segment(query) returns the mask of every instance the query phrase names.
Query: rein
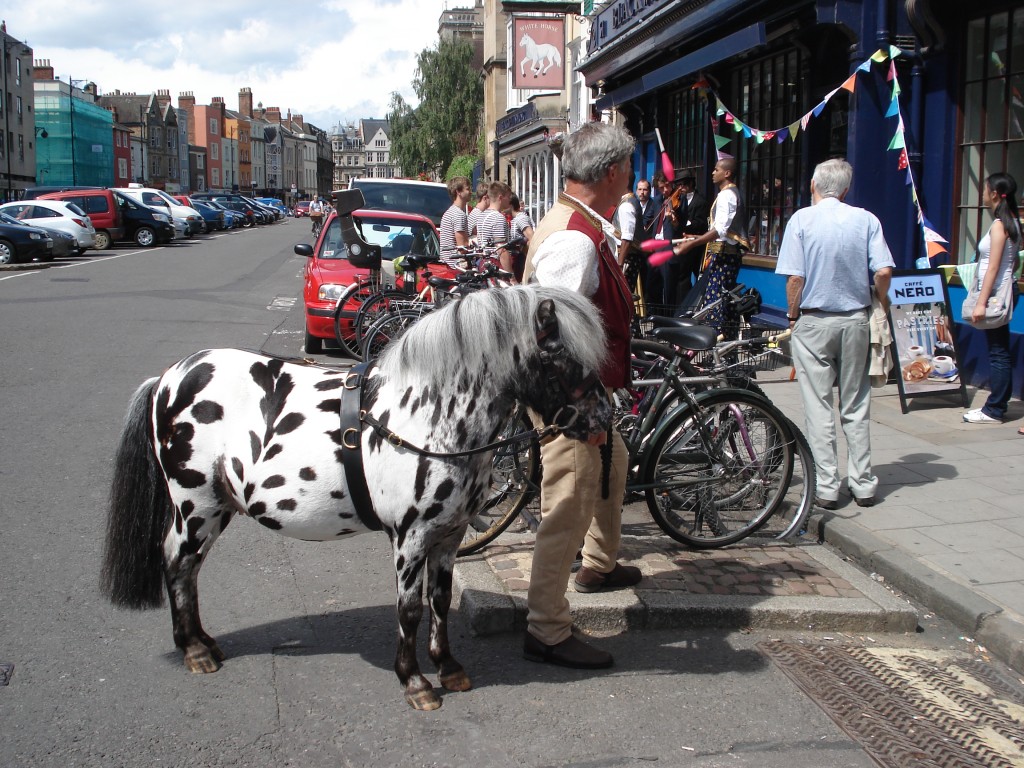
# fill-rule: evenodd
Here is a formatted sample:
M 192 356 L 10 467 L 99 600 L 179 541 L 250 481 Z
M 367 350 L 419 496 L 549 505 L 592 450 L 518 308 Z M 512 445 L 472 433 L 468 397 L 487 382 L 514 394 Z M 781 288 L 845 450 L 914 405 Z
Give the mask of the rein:
M 563 426 L 551 425 L 538 429 L 534 429 L 518 433 L 507 438 L 499 439 L 485 445 L 470 449 L 460 451 L 444 452 L 432 451 L 407 442 L 403 438 L 364 411 L 360 415 L 360 421 L 368 425 L 391 445 L 409 450 L 420 455 L 436 458 L 451 458 L 468 456 L 485 452 L 507 445 L 528 440 L 539 440 L 558 433 L 565 427 L 570 426 L 572 422 Z M 575 421 L 575 413 L 572 420 Z

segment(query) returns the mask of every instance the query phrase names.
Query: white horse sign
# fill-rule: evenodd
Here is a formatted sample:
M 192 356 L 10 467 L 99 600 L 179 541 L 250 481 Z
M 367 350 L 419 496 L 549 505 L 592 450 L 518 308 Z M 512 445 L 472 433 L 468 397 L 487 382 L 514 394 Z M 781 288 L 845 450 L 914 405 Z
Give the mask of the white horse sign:
M 513 87 L 519 89 L 563 90 L 565 86 L 565 67 L 564 63 L 565 39 L 565 19 L 515 17 L 513 24 L 513 41 L 515 48 L 513 63 Z

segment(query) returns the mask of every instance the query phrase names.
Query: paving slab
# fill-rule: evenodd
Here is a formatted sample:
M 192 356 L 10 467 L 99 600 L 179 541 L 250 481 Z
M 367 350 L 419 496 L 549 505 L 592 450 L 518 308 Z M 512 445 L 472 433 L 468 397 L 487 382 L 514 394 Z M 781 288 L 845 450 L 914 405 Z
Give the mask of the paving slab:
M 576 593 L 570 584 L 567 594 L 576 626 L 593 631 L 651 628 L 784 629 L 861 632 L 914 632 L 918 616 L 912 604 L 899 598 L 825 547 L 816 543 L 740 545 L 718 550 L 696 551 L 684 548 L 665 536 L 624 536 L 619 561 L 639 567 L 645 578 L 633 589 L 587 594 Z M 481 553 L 457 562 L 454 592 L 473 632 L 481 635 L 519 631 L 526 628 L 526 597 L 532 561 L 533 536 L 529 534 L 509 535 Z

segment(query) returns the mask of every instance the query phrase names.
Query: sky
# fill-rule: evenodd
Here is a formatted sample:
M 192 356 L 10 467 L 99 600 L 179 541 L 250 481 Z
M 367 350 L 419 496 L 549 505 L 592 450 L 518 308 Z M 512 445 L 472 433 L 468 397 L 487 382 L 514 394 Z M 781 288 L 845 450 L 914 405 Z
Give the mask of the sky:
M 179 92 L 192 91 L 198 104 L 209 104 L 213 96 L 222 96 L 228 109 L 237 109 L 239 88 L 251 87 L 254 103 L 302 115 L 304 120 L 326 130 L 362 118 L 385 118 L 395 90 L 410 104 L 417 105 L 412 83 L 418 53 L 437 44 L 438 23 L 443 9 L 473 7 L 474 0 L 312 0 L 301 2 L 266 2 L 262 0 L 174 0 L 160 3 L 105 0 L 45 0 L 41 2 L 9 2 L 0 14 L 6 22 L 8 34 L 32 47 L 35 60 L 48 58 L 57 78 L 94 81 L 103 95 L 114 91 L 144 93 L 168 89 L 176 106 Z

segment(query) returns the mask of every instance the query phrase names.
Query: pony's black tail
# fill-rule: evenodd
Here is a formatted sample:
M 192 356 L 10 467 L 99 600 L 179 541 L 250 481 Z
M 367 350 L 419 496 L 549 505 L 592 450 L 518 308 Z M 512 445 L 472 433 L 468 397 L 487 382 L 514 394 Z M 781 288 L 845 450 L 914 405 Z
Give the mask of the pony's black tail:
M 115 605 L 137 609 L 154 608 L 162 605 L 164 592 L 162 543 L 170 520 L 171 508 L 165 480 L 157 462 L 153 447 L 150 413 L 153 395 L 158 380 L 154 378 L 144 383 L 135 393 L 128 409 L 116 457 L 110 495 L 106 536 L 101 577 L 101 589 Z

